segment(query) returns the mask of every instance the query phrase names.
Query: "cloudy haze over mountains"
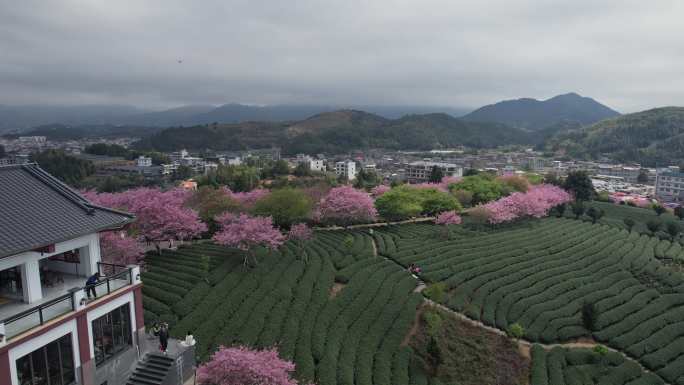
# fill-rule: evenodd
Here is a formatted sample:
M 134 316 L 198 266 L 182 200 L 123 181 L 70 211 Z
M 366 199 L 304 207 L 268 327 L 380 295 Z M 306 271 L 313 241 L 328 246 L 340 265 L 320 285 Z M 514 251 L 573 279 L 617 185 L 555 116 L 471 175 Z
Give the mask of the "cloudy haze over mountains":
M 411 1 L 273 1 L 267 2 L 211 0 L 193 2 L 182 0 L 146 1 L 0 0 L 0 53 L 0 104 L 115 104 L 157 109 L 188 105 L 218 105 L 226 103 L 328 105 L 406 105 L 476 107 L 523 95 L 543 99 L 572 90 L 590 96 L 624 113 L 656 106 L 679 104 L 684 100 L 683 52 L 680 41 L 684 33 L 684 2 L 674 0 L 647 2 L 633 0 L 523 1 L 494 0 L 485 2 L 434 0 Z

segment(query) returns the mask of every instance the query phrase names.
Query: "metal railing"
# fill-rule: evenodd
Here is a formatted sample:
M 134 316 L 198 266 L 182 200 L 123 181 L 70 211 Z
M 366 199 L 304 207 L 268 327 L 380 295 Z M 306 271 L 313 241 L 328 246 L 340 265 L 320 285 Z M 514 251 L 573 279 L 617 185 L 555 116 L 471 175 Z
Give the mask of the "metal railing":
M 115 275 L 121 272 L 129 269 L 130 268 L 124 265 L 116 264 L 101 262 L 97 262 L 97 270 L 99 274 L 104 276 Z
M 11 338 L 35 327 L 40 326 L 49 321 L 77 309 L 76 297 L 76 293 L 83 293 L 84 290 L 88 290 L 92 286 L 85 286 L 72 289 L 68 293 L 55 298 L 1 320 L 0 325 L 4 327 L 4 333 L 6 338 Z M 132 268 L 124 266 L 125 270 L 112 275 L 106 276 L 92 287 L 95 291 L 97 297 L 104 296 L 125 286 L 131 285 L 134 278 L 132 272 Z M 103 264 L 101 265 L 107 265 L 119 267 L 122 265 Z M 98 271 L 100 268 L 100 263 L 98 263 Z
M 108 294 L 115 290 L 133 283 L 132 268 L 125 267 L 126 269 L 115 274 L 106 276 L 93 286 L 96 292 L 97 296 L 104 294 Z M 106 289 L 106 292 L 101 294 L 99 289 Z M 83 288 L 88 290 L 88 285 Z M 101 266 L 98 264 L 98 268 Z M 118 264 L 113 266 L 119 266 Z
M 50 320 L 75 310 L 76 305 L 73 299 L 73 293 L 68 293 L 34 307 L 11 316 L 1 321 L 0 323 L 4 324 L 6 335 L 8 338 L 21 333 L 34 327 L 39 326 Z

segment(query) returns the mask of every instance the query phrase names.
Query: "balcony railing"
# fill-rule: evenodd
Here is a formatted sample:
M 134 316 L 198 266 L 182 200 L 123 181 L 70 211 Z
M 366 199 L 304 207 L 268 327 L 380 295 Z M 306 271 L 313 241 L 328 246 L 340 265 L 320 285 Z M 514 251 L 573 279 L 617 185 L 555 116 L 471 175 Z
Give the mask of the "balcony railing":
M 80 307 L 85 305 L 88 301 L 80 302 L 86 299 L 85 292 L 86 287 L 77 287 L 70 290 L 68 293 L 47 301 L 29 309 L 20 312 L 4 319 L 0 321 L 0 346 L 2 343 L 2 333 L 7 340 L 33 328 L 40 326 L 56 318 L 76 310 Z M 98 270 L 102 269 L 104 271 L 108 269 L 114 271 L 121 270 L 111 275 L 106 275 L 102 274 L 102 278 L 97 284 L 93 285 L 96 293 L 96 298 L 108 295 L 113 292 L 125 286 L 133 284 L 135 277 L 133 277 L 133 268 L 120 265 L 115 265 L 102 263 L 98 263 Z

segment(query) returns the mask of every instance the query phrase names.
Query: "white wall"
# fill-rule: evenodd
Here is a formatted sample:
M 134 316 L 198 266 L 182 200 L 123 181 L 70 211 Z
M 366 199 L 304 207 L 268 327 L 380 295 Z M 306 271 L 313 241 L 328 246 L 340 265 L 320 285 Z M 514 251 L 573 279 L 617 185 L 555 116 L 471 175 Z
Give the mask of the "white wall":
M 75 249 L 81 249 L 80 256 L 81 263 L 78 268 L 78 273 L 83 276 L 88 276 L 93 274 L 97 269 L 97 264 L 100 260 L 100 252 L 99 235 L 96 233 L 91 234 L 55 244 L 55 251 L 51 253 L 43 253 L 31 251 L 0 259 L 0 270 L 3 270 L 18 266 L 22 266 L 22 283 L 24 290 L 24 301 L 31 303 L 42 299 L 42 294 L 40 280 L 40 276 L 38 272 L 38 262 L 51 256 Z M 75 270 L 74 264 L 69 264 L 52 262 L 50 266 L 55 266 L 57 271 L 74 274 Z
M 100 260 L 100 252 L 99 237 L 97 233 L 91 234 L 56 244 L 54 253 L 42 253 L 31 251 L 18 254 L 0 259 L 0 270 L 4 270 L 13 267 L 18 266 L 28 261 L 36 261 L 71 250 L 86 247 L 90 250 L 89 261 L 90 270 L 97 271 L 97 264 Z M 83 252 L 81 257 L 83 260 Z
M 120 297 L 87 313 L 88 334 L 90 353 L 90 358 L 94 359 L 93 333 L 92 328 L 92 321 L 129 302 L 131 332 L 133 337 L 136 330 L 135 327 L 136 320 L 135 315 L 135 310 L 134 293 L 131 291 Z
M 62 337 L 67 334 L 71 333 L 74 366 L 76 375 L 78 376 L 80 364 L 79 346 L 76 319 L 71 320 L 35 338 L 29 340 L 17 346 L 12 347 L 9 351 L 10 370 L 10 374 L 12 385 L 19 385 L 16 363 L 17 359 Z

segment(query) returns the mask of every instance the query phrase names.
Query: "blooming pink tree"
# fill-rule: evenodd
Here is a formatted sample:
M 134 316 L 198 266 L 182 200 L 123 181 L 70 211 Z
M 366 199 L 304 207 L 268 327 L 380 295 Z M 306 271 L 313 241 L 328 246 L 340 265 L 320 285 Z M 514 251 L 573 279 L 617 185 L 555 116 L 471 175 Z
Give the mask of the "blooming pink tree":
M 453 225 L 457 225 L 462 223 L 462 219 L 460 215 L 454 211 L 447 211 L 439 214 L 435 220 L 435 224 L 442 225 L 443 229 L 443 238 L 450 238 L 450 227 Z
M 442 192 L 448 192 L 448 189 L 447 185 L 440 183 L 429 183 L 424 183 L 413 184 L 409 185 L 413 188 L 420 189 L 435 189 Z
M 435 220 L 435 224 L 448 226 L 449 225 L 456 225 L 462 223 L 462 218 L 454 211 L 447 211 L 439 214 Z
M 123 265 L 134 264 L 138 263 L 143 256 L 144 252 L 139 242 L 138 242 L 124 231 L 112 231 L 100 233 L 100 243 L 102 254 L 102 259 L 104 262 Z
M 306 262 L 307 256 L 304 252 L 304 246 L 305 242 L 309 241 L 313 236 L 313 232 L 305 223 L 296 224 L 291 226 L 290 230 L 288 234 L 288 239 L 296 243 L 299 249 L 299 253 Z
M 273 224 L 272 217 L 252 217 L 246 214 L 242 214 L 236 215 L 232 213 L 225 213 L 215 218 L 221 230 L 214 235 L 213 240 L 217 243 L 225 246 L 234 247 L 246 251 L 244 261 L 245 266 L 248 261 L 248 257 L 252 256 L 254 262 L 256 265 L 256 259 L 255 248 L 259 247 L 263 247 L 274 250 L 281 246 L 285 240 L 284 236 Z
M 212 356 L 208 362 L 199 366 L 197 370 L 197 382 L 201 385 L 297 385 L 297 381 L 291 378 L 291 374 L 295 371 L 295 365 L 291 362 L 280 359 L 275 349 L 258 351 L 243 347 L 226 347 L 222 346 Z
M 344 186 L 331 189 L 330 191 L 320 202 L 314 213 L 314 218 L 323 223 L 334 224 L 345 226 L 356 223 L 366 223 L 375 221 L 377 218 L 377 211 L 374 205 L 374 201 L 368 193 L 354 188 L 350 186 Z
M 139 188 L 117 193 L 105 193 L 99 194 L 91 192 L 85 192 L 86 197 L 98 205 L 130 212 L 136 216 L 136 220 L 130 228 L 131 234 L 141 239 L 154 242 L 157 246 L 159 242 L 167 240 L 172 243 L 174 239 L 185 240 L 195 238 L 207 230 L 206 225 L 201 221 L 197 212 L 185 206 L 190 193 L 179 189 L 164 191 L 154 188 Z
M 371 195 L 375 198 L 376 198 L 391 190 L 391 187 L 386 185 L 378 185 L 371 190 Z
M 526 192 L 517 192 L 496 201 L 491 202 L 483 206 L 489 213 L 489 221 L 492 225 L 511 221 L 520 218 L 528 217 L 539 218 L 546 216 L 553 207 L 563 204 L 568 203 L 572 201 L 572 196 L 562 189 L 556 186 L 545 184 L 532 187 Z
M 223 187 L 224 191 L 233 199 L 239 203 L 244 210 L 249 210 L 254 207 L 255 203 L 259 200 L 265 197 L 270 194 L 270 191 L 266 189 L 256 189 L 246 192 L 232 192 L 228 187 Z

